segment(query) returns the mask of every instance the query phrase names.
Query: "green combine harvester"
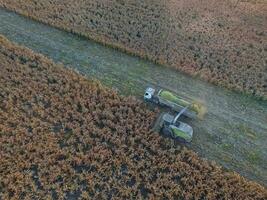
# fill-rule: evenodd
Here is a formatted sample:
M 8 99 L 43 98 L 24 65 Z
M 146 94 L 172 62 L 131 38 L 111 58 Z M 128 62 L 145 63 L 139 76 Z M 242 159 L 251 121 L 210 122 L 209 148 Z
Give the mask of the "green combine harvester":
M 161 90 L 157 93 L 155 93 L 155 89 L 151 88 L 147 88 L 144 95 L 144 100 L 155 103 L 169 108 L 173 111 L 179 113 L 175 116 L 168 113 L 161 114 L 157 121 L 156 120 L 155 129 L 160 131 L 166 136 L 184 142 L 191 142 L 193 135 L 193 128 L 189 125 L 183 122 L 178 121 L 179 117 L 183 115 L 190 118 L 201 118 L 204 116 L 206 109 L 202 104 L 187 100 L 186 99 L 172 93 L 172 92 L 165 90 Z
M 176 116 L 173 116 L 167 113 L 164 113 L 163 116 L 160 117 L 159 125 L 162 132 L 165 136 L 170 137 L 174 139 L 178 140 L 182 142 L 187 143 L 191 142 L 193 137 L 193 128 L 189 125 L 183 122 L 177 120 L 187 109 L 187 107 L 184 108 L 184 109 L 179 112 Z

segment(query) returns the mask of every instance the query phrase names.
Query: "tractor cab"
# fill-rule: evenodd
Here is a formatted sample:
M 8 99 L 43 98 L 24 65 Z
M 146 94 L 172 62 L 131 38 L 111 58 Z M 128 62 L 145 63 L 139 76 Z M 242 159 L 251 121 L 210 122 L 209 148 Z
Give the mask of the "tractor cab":
M 148 87 L 150 88 L 147 88 L 144 95 L 144 99 L 149 101 L 152 100 L 153 97 L 155 92 L 155 89 Z

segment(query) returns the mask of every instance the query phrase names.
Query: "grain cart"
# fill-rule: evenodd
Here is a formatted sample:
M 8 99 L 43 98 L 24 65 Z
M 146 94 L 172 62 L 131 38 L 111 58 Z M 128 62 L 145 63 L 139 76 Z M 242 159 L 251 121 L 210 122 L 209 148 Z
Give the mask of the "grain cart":
M 163 89 L 159 90 L 156 94 L 156 90 L 154 88 L 148 87 L 145 92 L 144 97 L 145 101 L 149 101 L 159 105 L 171 108 L 174 111 L 179 112 L 185 108 L 186 107 L 188 108 L 184 111 L 183 115 L 190 118 L 202 118 L 204 115 L 206 111 L 205 107 L 200 103 L 199 102 L 195 102 L 191 100 L 184 98 L 172 93 L 172 92 Z

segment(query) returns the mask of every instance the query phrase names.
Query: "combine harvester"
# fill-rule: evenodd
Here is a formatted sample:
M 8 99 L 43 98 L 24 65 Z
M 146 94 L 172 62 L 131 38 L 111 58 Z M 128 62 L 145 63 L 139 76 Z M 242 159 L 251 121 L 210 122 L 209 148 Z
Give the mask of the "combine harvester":
M 175 116 L 168 114 L 170 113 L 165 113 L 161 114 L 155 125 L 155 129 L 163 133 L 164 135 L 183 142 L 191 142 L 193 135 L 193 128 L 189 125 L 183 122 L 178 121 L 179 117 L 183 115 L 187 117 L 195 119 L 198 118 L 202 118 L 206 112 L 206 108 L 202 104 L 192 101 L 186 99 L 174 94 L 169 91 L 161 89 L 157 94 L 156 90 L 152 88 L 147 88 L 145 92 L 144 97 L 145 101 L 149 101 L 162 106 L 170 108 L 173 112 L 174 111 L 179 113 Z

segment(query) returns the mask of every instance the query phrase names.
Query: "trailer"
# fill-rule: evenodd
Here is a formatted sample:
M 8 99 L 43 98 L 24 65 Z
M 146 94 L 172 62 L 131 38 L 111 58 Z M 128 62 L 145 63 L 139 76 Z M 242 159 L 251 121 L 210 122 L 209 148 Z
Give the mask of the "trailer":
M 206 109 L 204 105 L 198 102 L 179 96 L 167 90 L 161 89 L 157 92 L 154 88 L 148 87 L 145 92 L 144 96 L 144 100 L 147 101 L 152 102 L 159 105 L 167 107 L 171 109 L 176 112 L 181 112 L 179 111 L 183 110 L 186 106 L 187 108 L 183 113 L 184 116 L 195 119 L 196 118 L 201 118 L 205 115 Z

